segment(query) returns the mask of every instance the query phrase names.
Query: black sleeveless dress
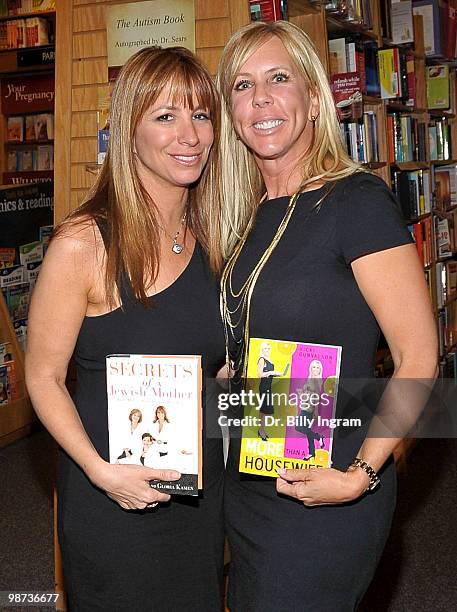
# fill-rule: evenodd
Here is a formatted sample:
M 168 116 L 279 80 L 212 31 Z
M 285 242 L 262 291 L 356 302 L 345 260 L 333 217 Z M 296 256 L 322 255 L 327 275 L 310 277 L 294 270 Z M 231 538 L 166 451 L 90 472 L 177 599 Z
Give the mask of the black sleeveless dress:
M 91 484 L 81 469 L 61 450 L 59 460 L 58 495 L 58 527 L 66 586 L 72 611 L 164 612 L 189 609 L 212 612 L 220 609 L 223 557 L 222 489 L 224 467 L 221 439 L 204 440 L 203 465 L 204 489 L 199 498 L 179 496 L 153 510 L 126 511 Z M 210 273 L 206 257 L 198 242 L 188 266 L 172 285 L 153 297 L 153 307 L 148 309 L 132 298 L 127 285 L 122 292 L 123 307 L 106 314 L 84 319 L 76 345 L 77 385 L 75 403 L 86 431 L 100 455 L 108 461 L 108 442 L 105 356 L 112 353 L 167 354 L 202 354 L 203 377 L 214 377 L 225 359 L 223 331 L 219 313 L 217 283 Z M 104 235 L 104 227 L 98 224 Z
M 306 507 L 295 499 L 277 494 L 274 479 L 239 473 L 240 439 L 231 439 L 227 466 L 224 503 L 228 536 L 232 555 L 229 582 L 229 605 L 231 612 L 351 612 L 355 610 L 374 573 L 388 535 L 395 503 L 395 471 L 391 458 L 380 471 L 381 485 L 375 491 L 347 504 L 330 506 Z M 413 242 L 401 216 L 398 204 L 382 180 L 366 173 L 359 173 L 339 181 L 318 210 L 312 211 L 315 204 L 328 187 L 302 194 L 285 232 L 258 279 L 251 300 L 250 337 L 338 345 L 342 347 L 341 380 L 346 387 L 351 380 L 369 380 L 373 375 L 375 353 L 379 337 L 379 326 L 359 289 L 351 268 L 351 262 L 362 256 Z M 239 257 L 232 277 L 235 292 L 242 285 L 270 243 L 287 209 L 289 198 L 283 197 L 264 202 L 258 209 L 255 224 Z M 365 430 L 351 431 L 335 430 L 332 467 L 345 470 L 356 455 L 365 436 Z M 336 417 L 357 415 L 358 397 L 347 397 L 339 392 Z

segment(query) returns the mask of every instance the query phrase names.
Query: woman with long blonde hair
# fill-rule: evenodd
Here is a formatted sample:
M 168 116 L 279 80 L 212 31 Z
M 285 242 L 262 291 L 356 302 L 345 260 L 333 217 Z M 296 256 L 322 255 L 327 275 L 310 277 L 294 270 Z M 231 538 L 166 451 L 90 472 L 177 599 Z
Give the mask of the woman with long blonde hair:
M 437 371 L 437 342 L 431 306 L 421 264 L 394 197 L 381 179 L 363 170 L 345 154 L 330 88 L 320 58 L 307 35 L 291 22 L 253 23 L 233 35 L 223 52 L 218 71 L 218 84 L 222 97 L 222 245 L 228 261 L 222 276 L 221 308 L 224 319 L 228 356 L 237 377 L 245 372 L 250 337 L 342 347 L 341 378 L 371 378 L 380 326 L 389 344 L 395 364 L 395 374 L 382 399 L 377 417 L 386 431 L 400 414 L 404 429 L 383 438 L 367 433 L 368 423 L 354 432 L 334 433 L 332 467 L 317 469 L 278 469 L 278 481 L 239 474 L 240 439 L 231 440 L 227 466 L 225 509 L 232 558 L 229 581 L 229 607 L 231 612 L 292 610 L 349 612 L 355 610 L 373 574 L 388 534 L 395 501 L 395 473 L 391 454 L 401 435 L 406 433 L 422 408 L 415 398 L 396 393 L 395 381 L 400 378 L 433 379 Z M 354 405 L 342 395 L 337 403 L 337 417 L 350 413 Z
M 196 57 L 186 49 L 150 47 L 133 55 L 121 70 L 114 89 L 110 111 L 110 138 L 107 155 L 97 181 L 83 204 L 58 227 L 47 252 L 31 303 L 25 379 L 37 414 L 60 445 L 58 486 L 59 536 L 67 591 L 71 610 L 132 610 L 136 611 L 194 609 L 213 611 L 220 606 L 223 551 L 221 504 L 223 461 L 221 440 L 205 440 L 203 448 L 204 491 L 200 499 L 173 499 L 148 485 L 151 480 L 175 480 L 181 476 L 176 469 L 157 469 L 125 462 L 109 464 L 105 357 L 109 354 L 201 354 L 204 376 L 214 376 L 224 359 L 223 333 L 219 314 L 217 285 L 210 268 L 220 263 L 217 228 L 219 212 L 208 189 L 208 182 L 217 170 L 219 99 L 211 77 Z M 74 351 L 77 368 L 77 388 L 74 403 L 65 387 L 66 368 Z

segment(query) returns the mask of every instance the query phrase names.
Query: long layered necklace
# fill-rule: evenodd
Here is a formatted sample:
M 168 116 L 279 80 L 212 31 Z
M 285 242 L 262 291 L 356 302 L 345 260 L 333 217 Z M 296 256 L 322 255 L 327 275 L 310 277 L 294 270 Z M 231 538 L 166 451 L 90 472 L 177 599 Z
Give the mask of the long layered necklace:
M 249 343 L 249 331 L 251 300 L 257 280 L 284 233 L 295 210 L 298 199 L 302 192 L 299 190 L 291 196 L 284 215 L 272 240 L 239 290 L 235 291 L 233 287 L 233 272 L 239 256 L 254 225 L 255 215 L 252 215 L 243 235 L 229 259 L 224 269 L 221 280 L 220 308 L 224 326 L 226 350 L 226 364 L 229 372 L 233 372 L 235 376 L 241 375 L 246 379 L 247 369 L 247 354 Z M 331 183 L 320 199 L 313 205 L 306 218 L 313 212 L 319 209 L 323 201 L 334 188 L 335 183 Z M 233 302 L 237 302 L 233 308 L 229 308 L 229 296 Z M 235 345 L 235 351 L 230 355 L 230 344 Z M 265 193 L 259 205 L 266 199 Z

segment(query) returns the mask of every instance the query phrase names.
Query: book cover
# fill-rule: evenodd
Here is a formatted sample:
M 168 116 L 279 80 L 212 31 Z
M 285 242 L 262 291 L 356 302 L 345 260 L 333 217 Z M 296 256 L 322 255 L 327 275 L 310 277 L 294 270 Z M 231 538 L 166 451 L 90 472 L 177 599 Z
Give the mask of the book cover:
M 23 117 L 19 116 L 17 117 L 8 117 L 7 122 L 7 142 L 22 142 L 24 138 L 24 126 Z
M 13 322 L 19 320 L 27 318 L 30 298 L 30 287 L 28 283 L 23 283 L 23 284 L 3 289 L 4 296 L 11 318 Z
M 3 342 L 1 343 L 0 344 L 0 364 L 3 365 L 5 361 L 6 362 L 12 360 L 12 354 L 13 356 L 12 349 L 12 343 L 10 342 Z
M 354 71 L 349 73 L 345 73 L 332 75 L 331 80 L 331 86 L 338 114 L 339 121 L 351 121 L 362 118 L 363 112 L 362 95 L 361 88 L 360 75 Z
M 399 56 L 398 48 L 393 48 L 389 49 L 382 49 L 378 51 L 378 64 L 380 87 L 381 98 L 386 99 L 400 97 L 401 93 L 400 89 Z
M 108 355 L 106 359 L 110 463 L 142 464 L 155 469 L 175 469 L 183 474 L 178 481 L 168 482 L 151 481 L 151 486 L 164 493 L 197 496 L 202 484 L 201 358 L 197 356 Z
M 341 356 L 342 349 L 338 346 L 251 338 L 249 342 L 247 377 L 247 388 L 251 390 L 254 401 L 245 406 L 244 413 L 239 470 L 246 473 L 275 477 L 277 468 L 307 469 L 313 467 L 331 467 L 332 444 Z M 269 438 L 260 435 L 262 427 Z
M 25 266 L 26 264 L 36 262 L 41 262 L 43 259 L 43 245 L 40 241 L 36 241 L 31 243 L 19 246 L 19 251 L 20 263 Z
M 16 365 L 14 360 L 3 361 L 3 367 L 5 367 L 7 372 L 7 387 L 8 397 L 10 401 L 14 401 L 19 399 L 19 390 L 17 382 Z
M 427 103 L 428 109 L 448 109 L 450 104 L 450 94 L 449 71 L 448 65 L 442 64 L 440 65 L 426 66 L 426 83 Z
M 409 43 L 414 41 L 413 26 L 412 4 L 411 0 L 403 0 L 399 2 L 393 2 L 391 5 L 391 27 L 392 43 L 399 44 Z
M 24 266 L 20 265 L 10 265 L 0 269 L 0 288 L 4 288 L 20 284 L 25 282 L 25 275 Z

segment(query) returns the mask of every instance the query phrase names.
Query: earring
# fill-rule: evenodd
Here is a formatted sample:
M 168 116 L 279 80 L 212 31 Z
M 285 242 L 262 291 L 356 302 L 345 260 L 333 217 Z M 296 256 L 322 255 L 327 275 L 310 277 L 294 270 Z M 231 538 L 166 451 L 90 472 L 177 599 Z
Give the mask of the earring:
M 317 119 L 317 116 L 313 115 L 311 115 L 311 118 L 310 118 L 313 124 L 313 128 Z

